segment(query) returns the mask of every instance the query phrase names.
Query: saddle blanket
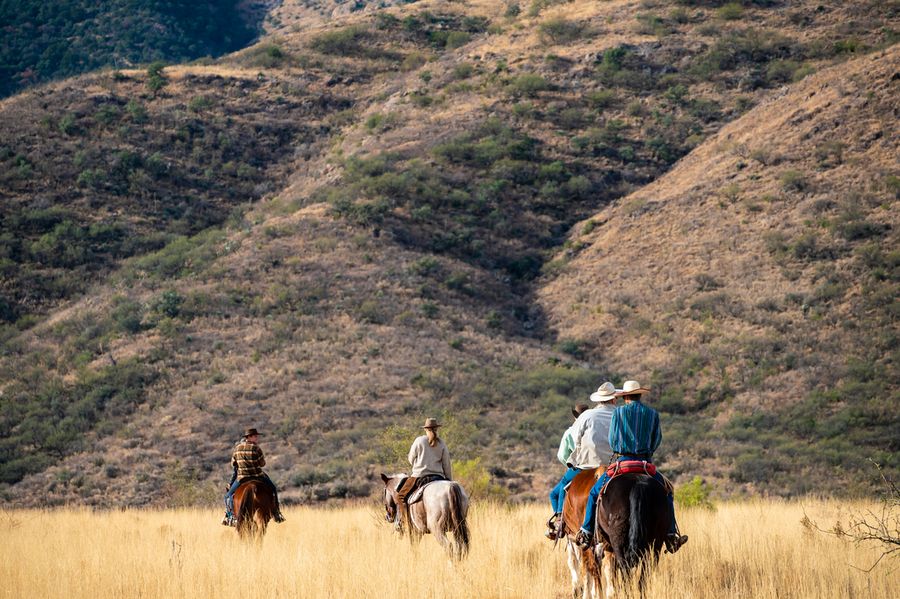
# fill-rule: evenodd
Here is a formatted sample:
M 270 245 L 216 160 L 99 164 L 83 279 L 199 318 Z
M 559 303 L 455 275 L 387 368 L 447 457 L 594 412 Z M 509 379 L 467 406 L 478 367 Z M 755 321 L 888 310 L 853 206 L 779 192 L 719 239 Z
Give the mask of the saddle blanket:
M 607 469 L 606 473 L 608 477 L 612 478 L 618 475 L 630 473 L 643 473 L 653 477 L 657 470 L 655 465 L 649 462 L 641 460 L 623 460 L 613 464 Z
M 411 495 L 407 499 L 407 504 L 411 505 L 421 500 L 426 487 L 435 482 L 446 480 L 448 480 L 443 477 L 433 475 L 429 477 L 425 477 L 425 479 L 422 483 L 418 485 Z

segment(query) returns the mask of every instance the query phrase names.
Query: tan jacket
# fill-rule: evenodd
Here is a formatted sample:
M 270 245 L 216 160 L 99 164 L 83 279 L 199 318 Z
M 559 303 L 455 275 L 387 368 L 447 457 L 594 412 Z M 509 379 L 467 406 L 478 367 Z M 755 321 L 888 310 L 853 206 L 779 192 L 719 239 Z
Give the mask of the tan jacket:
M 429 446 L 426 434 L 414 439 L 408 455 L 408 460 L 412 467 L 411 476 L 418 478 L 430 474 L 442 475 L 449 480 L 451 476 L 451 467 L 449 451 L 443 440 L 439 439 L 435 447 Z
M 609 434 L 610 424 L 615 407 L 610 403 L 602 403 L 598 407 L 587 410 L 580 415 L 572 427 L 575 447 L 568 459 L 568 464 L 579 469 L 595 468 L 608 465 L 613 452 L 609 444 Z

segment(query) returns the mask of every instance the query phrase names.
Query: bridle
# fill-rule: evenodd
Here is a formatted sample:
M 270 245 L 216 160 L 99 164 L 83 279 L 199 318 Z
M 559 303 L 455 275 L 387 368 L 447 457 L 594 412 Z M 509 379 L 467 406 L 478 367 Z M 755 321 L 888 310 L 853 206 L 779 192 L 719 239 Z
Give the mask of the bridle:
M 400 512 L 396 495 L 400 484 L 402 481 L 398 480 L 396 484 L 396 488 L 391 489 L 389 486 L 385 485 L 384 495 L 385 511 L 385 520 L 396 527 L 400 527 Z M 394 506 L 390 506 L 392 502 Z M 391 513 L 393 510 L 393 516 Z

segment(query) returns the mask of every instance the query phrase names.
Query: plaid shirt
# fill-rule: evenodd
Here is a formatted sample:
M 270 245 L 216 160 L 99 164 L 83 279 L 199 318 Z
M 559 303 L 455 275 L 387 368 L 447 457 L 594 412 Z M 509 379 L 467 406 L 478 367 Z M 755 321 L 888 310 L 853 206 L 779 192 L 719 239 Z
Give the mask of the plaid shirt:
M 235 447 L 232 457 L 232 465 L 237 468 L 237 475 L 239 479 L 262 475 L 265 464 L 265 460 L 261 449 L 257 444 L 247 441 L 243 441 Z
M 615 409 L 611 420 L 608 439 L 610 446 L 614 452 L 626 455 L 645 456 L 648 460 L 659 446 L 662 438 L 658 412 L 638 401 L 633 401 Z

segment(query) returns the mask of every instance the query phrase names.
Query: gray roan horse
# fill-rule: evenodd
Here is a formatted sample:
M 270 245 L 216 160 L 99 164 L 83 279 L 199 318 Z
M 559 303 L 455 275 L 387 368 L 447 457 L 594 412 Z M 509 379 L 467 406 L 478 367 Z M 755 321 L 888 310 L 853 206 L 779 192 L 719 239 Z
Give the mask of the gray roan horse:
M 414 541 L 418 541 L 425 534 L 431 533 L 452 559 L 459 559 L 466 556 L 469 548 L 469 532 L 466 520 L 469 500 L 461 485 L 454 481 L 440 480 L 428 484 L 424 488 L 421 501 L 409 505 L 409 514 L 412 524 L 409 537 Z M 385 485 L 384 496 L 385 517 L 402 535 L 403 527 L 397 507 L 397 490 L 407 475 L 397 473 L 389 477 L 382 473 L 381 477 Z M 453 533 L 453 542 L 447 537 L 447 533 Z

